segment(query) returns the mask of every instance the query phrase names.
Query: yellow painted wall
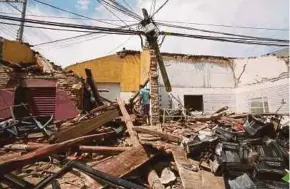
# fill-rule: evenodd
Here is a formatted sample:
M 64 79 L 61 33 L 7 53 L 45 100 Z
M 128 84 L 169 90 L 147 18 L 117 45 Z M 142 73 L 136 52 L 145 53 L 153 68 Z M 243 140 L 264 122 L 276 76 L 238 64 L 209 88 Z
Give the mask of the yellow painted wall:
M 141 57 L 140 74 L 140 84 L 144 84 L 147 79 L 149 78 L 150 62 L 150 52 L 149 50 L 145 50 L 141 52 Z
M 122 66 L 121 83 L 121 91 L 124 92 L 134 92 L 138 91 L 140 82 L 140 56 L 138 55 L 128 55 L 121 59 L 123 60 L 122 64 L 123 68 Z
M 134 55 L 127 55 L 123 58 L 117 55 L 111 55 L 104 57 L 92 60 L 87 61 L 69 66 L 64 70 L 71 70 L 75 72 L 79 76 L 86 78 L 85 72 L 85 68 L 91 69 L 95 82 L 110 83 L 120 83 L 121 92 L 133 92 L 138 91 L 139 86 L 140 82 L 140 54 Z
M 35 61 L 34 53 L 33 52 L 28 45 L 20 43 L 16 41 L 14 41 L 4 40 L 4 42 L 2 48 L 2 58 L 4 61 L 8 61 L 20 64 L 23 63 L 34 63 Z
M 86 79 L 85 70 L 87 68 L 91 69 L 94 78 L 96 82 L 118 83 L 121 81 L 121 73 L 122 65 L 118 56 L 115 55 L 112 55 L 88 61 L 72 65 L 66 68 L 66 70 L 70 70 L 74 71 L 77 75 Z

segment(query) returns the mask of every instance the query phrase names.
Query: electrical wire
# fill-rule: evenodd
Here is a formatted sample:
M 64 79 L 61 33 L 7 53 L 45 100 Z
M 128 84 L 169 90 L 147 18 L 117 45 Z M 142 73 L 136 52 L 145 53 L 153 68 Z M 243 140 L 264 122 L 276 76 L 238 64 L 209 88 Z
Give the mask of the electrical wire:
M 150 15 L 155 11 L 156 1 L 157 0 L 152 0 L 151 6 L 150 9 Z
M 49 50 L 53 50 L 60 49 L 64 48 L 69 47 L 83 43 L 94 40 L 94 39 L 98 39 L 109 35 L 107 34 L 102 34 L 104 35 L 93 36 L 89 36 L 89 38 L 85 39 L 78 39 L 78 41 L 74 41 L 66 44 L 58 45 L 51 47 L 49 47 Z M 43 48 L 41 47 L 40 47 L 41 49 Z
M 203 23 L 191 22 L 174 21 L 160 20 L 156 20 L 157 22 L 166 23 L 175 23 L 180 24 L 197 25 L 209 26 L 220 27 L 230 28 L 247 29 L 264 30 L 268 30 L 272 31 L 270 30 L 277 31 L 289 31 L 289 29 L 287 28 L 271 28 L 259 27 L 243 26 L 234 26 L 230 25 L 214 24 Z
M 132 12 L 134 11 L 133 8 L 129 5 L 131 4 L 128 4 L 126 0 L 123 0 L 124 3 L 130 8 Z
M 115 16 L 117 18 L 126 25 L 128 26 L 126 22 L 124 21 L 119 17 L 112 11 L 104 5 L 101 1 L 102 0 L 97 0 L 97 2 L 98 2 L 107 10 L 112 14 L 114 15 L 112 16 Z
M 156 12 L 152 14 L 151 18 L 152 18 L 165 6 L 169 1 L 170 0 L 166 0 L 157 10 Z
M 89 19 L 83 18 L 73 17 L 57 16 L 40 15 L 31 14 L 28 14 L 25 16 L 33 17 L 48 18 L 58 18 L 62 19 L 77 20 L 87 20 Z M 96 20 L 102 21 L 117 22 L 122 22 L 118 19 L 119 20 L 115 19 L 98 19 Z M 11 15 L 18 15 L 20 14 L 14 13 L 0 12 L 0 14 Z M 131 20 L 123 20 L 126 22 L 135 22 L 137 21 Z M 93 20 L 91 21 L 96 21 L 94 20 Z
M 6 3 L 16 10 L 21 13 L 23 12 L 18 8 L 18 7 L 13 5 L 9 2 Z
M 2 28 L 2 32 L 11 37 L 14 39 L 17 37 L 15 36 L 12 34 L 11 35 L 12 32 L 6 28 L 0 25 L 0 28 Z
M 111 28 L 96 26 L 83 25 L 75 24 L 63 23 L 55 22 L 45 21 L 30 19 L 25 19 L 25 22 L 28 23 L 38 24 L 45 25 L 55 26 L 69 28 L 73 28 L 90 30 L 95 31 L 105 31 L 109 33 L 111 32 L 123 34 L 130 34 L 137 35 L 143 32 L 132 30 L 128 30 L 117 28 Z M 16 17 L 12 17 L 8 16 L 0 15 L 0 19 L 8 20 L 13 21 L 19 21 L 23 19 L 21 19 Z
M 260 30 L 279 31 L 283 31 L 287 32 L 290 30 L 287 28 L 271 28 L 261 27 L 243 26 L 238 26 L 218 24 L 201 23 L 193 22 L 174 21 L 162 20 L 156 20 L 157 22 L 164 23 L 175 23 L 179 24 L 198 25 L 206 26 L 221 27 L 229 28 L 242 29 Z M 86 18 L 73 17 L 57 16 L 43 15 L 27 14 L 26 16 L 34 17 L 47 18 L 57 18 L 75 20 L 89 20 Z M 121 20 L 113 19 L 96 19 L 100 21 L 121 22 L 119 21 Z M 14 13 L 0 12 L 0 14 L 13 15 L 19 15 L 18 13 Z M 134 22 L 136 21 L 130 20 L 123 20 L 126 22 Z M 94 21 L 96 20 L 91 20 Z
M 112 53 L 119 48 L 128 42 L 133 36 L 129 36 L 126 40 L 112 50 L 107 53 L 107 54 L 111 54 Z
M 73 11 L 66 10 L 62 8 L 60 8 L 50 4 L 37 0 L 34 0 L 34 1 L 39 3 L 50 7 L 64 12 L 77 16 L 91 20 L 97 21 L 101 23 L 112 25 L 117 26 L 121 26 L 119 25 L 114 24 L 107 22 L 103 21 L 93 18 L 89 18 L 91 17 L 85 16 L 77 13 L 71 12 Z
M 288 46 L 289 40 L 288 43 L 284 43 L 284 44 L 279 41 L 278 40 L 275 44 L 274 42 L 276 41 L 261 41 L 252 39 L 238 38 L 223 37 L 211 36 L 196 35 L 190 34 L 186 34 L 171 32 L 160 32 L 160 35 L 172 36 L 181 37 L 193 38 L 198 39 L 202 39 L 215 41 L 228 42 L 234 43 L 253 44 L 257 45 L 274 46 L 280 46 L 284 47 Z
M 89 33 L 80 35 L 72 37 L 65 38 L 57 40 L 46 42 L 34 45 L 35 46 L 39 46 L 49 44 L 60 42 L 69 40 L 79 38 L 86 37 L 92 35 L 97 34 L 99 33 L 93 32 L 93 33 L 91 32 Z M 121 28 L 125 28 L 128 26 L 121 26 L 123 27 L 118 27 Z M 129 26 L 133 26 L 137 24 L 132 24 Z
M 276 39 L 261 37 L 252 36 L 236 34 L 229 33 L 223 32 L 219 32 L 211 30 L 208 30 L 197 28 L 188 27 L 176 25 L 160 23 L 158 22 L 156 23 L 163 26 L 170 27 L 180 29 L 184 29 L 188 30 L 199 31 L 209 33 L 225 35 L 239 37 L 243 37 L 255 39 L 258 39 L 272 41 L 289 42 L 289 40 Z
M 44 29 L 50 30 L 63 31 L 74 32 L 89 33 L 87 32 L 94 33 L 103 33 L 101 32 L 93 32 L 90 30 L 76 30 L 72 29 L 58 28 L 46 27 L 38 26 L 26 25 L 25 27 L 33 28 Z M 21 26 L 18 24 L 12 23 L 0 22 L 0 24 L 2 24 L 14 26 Z M 113 31 L 112 33 L 114 33 Z
M 139 15 L 131 11 L 122 5 L 117 2 L 113 0 L 101 0 L 104 4 L 111 8 L 124 14 L 125 15 L 126 15 L 137 20 L 141 21 L 142 19 Z

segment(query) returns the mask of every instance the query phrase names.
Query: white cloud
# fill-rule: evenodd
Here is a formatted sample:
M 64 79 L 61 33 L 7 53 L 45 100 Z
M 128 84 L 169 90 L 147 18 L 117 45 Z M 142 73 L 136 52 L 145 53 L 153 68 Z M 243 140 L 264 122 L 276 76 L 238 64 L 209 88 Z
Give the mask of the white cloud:
M 90 0 L 77 0 L 77 3 L 76 7 L 84 10 L 87 10 L 90 3 Z
M 219 1 L 213 0 L 170 0 L 166 6 L 155 16 L 155 20 L 163 20 L 216 24 L 273 28 L 289 28 L 289 4 L 288 0 L 234 0 L 236 1 L 228 0 Z M 120 46 L 129 36 L 106 35 L 104 38 L 94 33 L 94 35 L 81 38 L 76 38 L 69 41 L 40 46 L 35 49 L 40 51 L 45 56 L 63 67 L 75 63 L 107 55 L 112 50 L 119 46 L 115 51 L 120 50 L 124 47 L 127 49 L 141 50 L 140 39 L 138 36 L 132 38 L 123 45 Z M 160 50 L 167 52 L 171 52 L 191 54 L 217 55 L 224 56 L 250 56 L 259 55 L 277 49 L 272 47 L 235 44 L 183 38 L 172 37 L 167 36 Z M 230 28 L 184 24 L 186 26 L 239 34 L 277 38 L 288 38 L 288 31 L 274 31 Z M 25 34 L 31 44 L 35 44 L 48 41 L 79 35 L 80 33 L 43 30 L 25 28 Z M 52 20 L 58 22 L 68 22 L 78 24 L 84 24 L 111 27 L 118 27 L 94 21 L 65 19 L 39 18 L 33 19 Z M 37 7 L 28 7 L 33 14 L 58 16 L 75 17 L 67 14 L 61 14 L 59 12 Z M 118 19 L 103 7 L 98 6 L 95 13 L 90 17 L 105 19 Z M 149 12 L 152 0 L 138 0 L 134 7 L 134 11 L 140 15 L 142 15 L 141 9 L 145 7 Z M 207 33 L 160 27 L 161 30 L 170 31 L 177 31 L 181 33 L 186 33 L 208 35 Z M 118 16 L 124 20 L 133 20 L 127 16 L 117 13 Z M 110 24 L 125 25 L 121 22 L 109 21 Z M 164 1 L 158 0 L 156 6 L 155 11 Z M 126 22 L 130 24 L 133 22 Z M 2 33 L 5 38 L 6 36 Z

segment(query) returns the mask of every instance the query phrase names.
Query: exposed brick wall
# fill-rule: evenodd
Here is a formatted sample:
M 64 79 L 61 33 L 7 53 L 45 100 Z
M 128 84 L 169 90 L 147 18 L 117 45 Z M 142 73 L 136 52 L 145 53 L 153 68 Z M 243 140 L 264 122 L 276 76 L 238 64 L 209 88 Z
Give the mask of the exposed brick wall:
M 151 97 L 151 124 L 154 125 L 158 124 L 159 122 L 159 111 L 160 107 L 159 100 L 159 86 L 158 77 L 157 62 L 154 50 L 150 50 L 150 73 Z

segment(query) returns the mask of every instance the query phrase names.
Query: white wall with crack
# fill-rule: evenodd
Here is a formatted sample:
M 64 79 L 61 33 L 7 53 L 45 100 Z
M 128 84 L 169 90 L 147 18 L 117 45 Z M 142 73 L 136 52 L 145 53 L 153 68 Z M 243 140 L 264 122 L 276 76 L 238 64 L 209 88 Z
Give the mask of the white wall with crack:
M 288 59 L 283 58 L 279 58 L 275 56 L 261 56 L 263 57 L 236 59 L 229 58 L 228 61 L 220 58 L 212 57 L 201 60 L 186 60 L 170 58 L 165 59 L 165 63 L 166 67 L 172 87 L 172 92 L 170 95 L 165 91 L 162 79 L 160 77 L 160 92 L 161 96 L 160 103 L 162 108 L 178 108 L 178 105 L 186 106 L 186 96 L 191 95 L 193 100 L 198 100 L 202 99 L 202 110 L 204 114 L 208 114 L 212 113 L 223 106 L 229 106 L 231 111 L 238 112 L 274 112 L 279 110 L 279 113 L 289 113 L 289 63 Z M 198 103 L 193 103 L 193 106 L 199 107 Z

